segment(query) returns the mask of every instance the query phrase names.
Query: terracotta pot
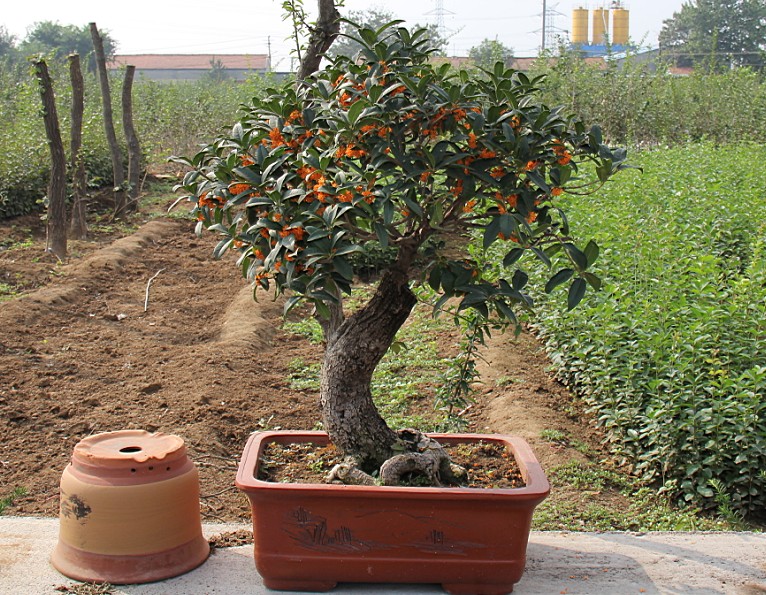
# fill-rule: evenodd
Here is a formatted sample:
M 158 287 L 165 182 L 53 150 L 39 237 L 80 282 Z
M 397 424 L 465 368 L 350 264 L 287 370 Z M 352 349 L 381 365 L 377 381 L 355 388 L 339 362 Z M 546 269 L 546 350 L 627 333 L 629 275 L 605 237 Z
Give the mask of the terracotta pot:
M 198 473 L 188 456 L 182 439 L 178 436 L 135 430 L 125 430 L 94 435 L 75 445 L 72 458 L 61 477 L 59 540 L 51 558 L 54 567 L 67 576 L 80 581 L 101 581 L 118 584 L 151 582 L 179 575 L 200 565 L 209 555 L 209 545 L 202 535 L 200 514 Z
M 269 442 L 328 444 L 327 434 L 319 432 L 262 432 L 250 436 L 239 467 L 236 484 L 249 497 L 252 508 L 256 567 L 268 588 L 283 590 L 324 591 L 331 589 L 339 582 L 369 582 L 440 583 L 447 592 L 457 594 L 494 595 L 511 592 L 523 572 L 533 509 L 550 493 L 548 481 L 526 442 L 515 437 L 460 434 L 431 436 L 446 444 L 470 443 L 481 440 L 505 444 L 514 454 L 527 485 L 517 489 L 391 487 L 269 483 L 257 479 L 260 455 Z

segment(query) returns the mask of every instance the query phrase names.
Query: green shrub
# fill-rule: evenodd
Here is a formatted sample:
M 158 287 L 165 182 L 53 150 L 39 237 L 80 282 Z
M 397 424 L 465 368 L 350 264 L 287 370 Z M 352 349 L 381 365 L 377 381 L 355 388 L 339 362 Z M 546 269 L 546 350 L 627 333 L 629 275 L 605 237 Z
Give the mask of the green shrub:
M 766 148 L 751 144 L 720 148 L 704 143 L 642 153 L 636 161 L 646 169 L 644 175 L 627 175 L 614 182 L 605 194 L 572 205 L 571 217 L 585 236 L 593 236 L 602 248 L 597 270 L 605 281 L 603 290 L 578 309 L 562 316 L 557 300 L 543 299 L 536 325 L 544 338 L 560 378 L 584 398 L 612 446 L 642 477 L 660 482 L 686 502 L 715 508 L 714 479 L 724 483 L 734 509 L 748 514 L 766 508 L 766 479 L 759 471 L 766 467 L 766 356 L 761 346 L 766 332 L 766 158 Z

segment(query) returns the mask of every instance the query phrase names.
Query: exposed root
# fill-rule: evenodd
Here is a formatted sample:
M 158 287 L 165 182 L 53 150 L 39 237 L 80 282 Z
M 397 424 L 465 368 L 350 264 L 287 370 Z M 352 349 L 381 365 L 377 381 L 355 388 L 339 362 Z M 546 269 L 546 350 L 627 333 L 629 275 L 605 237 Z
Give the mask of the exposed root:
M 349 485 L 375 485 L 377 483 L 373 477 L 360 469 L 358 467 L 355 461 L 351 459 L 347 460 L 334 466 L 325 478 L 328 483 L 337 483 Z
M 379 482 L 359 468 L 353 459 L 349 459 L 335 466 L 327 476 L 327 482 L 355 485 L 374 485 L 378 483 L 388 486 L 401 485 L 414 476 L 423 477 L 429 485 L 438 487 L 447 484 L 453 485 L 461 483 L 466 477 L 467 473 L 465 469 L 452 463 L 447 453 L 438 442 L 415 430 L 407 429 L 398 431 L 401 454 L 396 454 L 384 462 L 380 469 L 380 478 Z

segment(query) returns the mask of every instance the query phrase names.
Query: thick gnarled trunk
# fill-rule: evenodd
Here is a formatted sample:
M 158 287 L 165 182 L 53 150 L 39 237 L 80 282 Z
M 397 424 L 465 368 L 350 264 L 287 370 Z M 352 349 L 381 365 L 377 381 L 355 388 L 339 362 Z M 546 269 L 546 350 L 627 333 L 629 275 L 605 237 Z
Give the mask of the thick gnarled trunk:
M 397 269 L 386 271 L 380 281 L 376 292 L 368 304 L 345 320 L 329 340 L 326 348 L 321 377 L 321 400 L 324 425 L 334 444 L 366 471 L 376 469 L 393 454 L 392 448 L 398 438 L 381 417 L 374 405 L 370 389 L 371 378 L 375 368 L 392 343 L 397 332 L 407 319 L 417 300 L 409 288 L 407 275 Z

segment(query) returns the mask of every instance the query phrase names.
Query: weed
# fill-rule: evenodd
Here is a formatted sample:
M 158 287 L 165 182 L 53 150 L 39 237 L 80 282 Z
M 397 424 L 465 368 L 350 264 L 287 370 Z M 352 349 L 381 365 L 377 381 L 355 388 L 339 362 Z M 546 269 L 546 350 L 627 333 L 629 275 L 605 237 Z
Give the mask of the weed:
M 309 318 L 305 318 L 298 321 L 285 321 L 282 326 L 285 331 L 307 338 L 311 344 L 321 344 L 323 340 L 322 330 L 319 324 L 316 320 Z
M 0 515 L 2 515 L 5 509 L 13 505 L 15 500 L 26 495 L 27 493 L 27 489 L 23 487 L 16 487 L 9 495 L 4 497 L 0 498 Z
M 17 296 L 19 293 L 16 287 L 12 285 L 6 283 L 0 282 L 0 301 L 3 301 L 11 299 Z
M 569 442 L 566 433 L 559 430 L 553 429 L 545 429 L 540 432 L 540 438 L 549 442 L 558 443 L 563 443 L 565 444 Z
M 551 468 L 548 473 L 551 483 L 558 486 L 570 486 L 576 489 L 584 489 L 598 491 L 610 488 L 619 490 L 631 484 L 626 476 L 594 464 L 589 464 L 573 461 Z
M 495 385 L 499 388 L 505 388 L 512 385 L 516 383 L 523 382 L 523 380 L 514 379 L 513 377 L 504 375 L 499 377 L 495 381 Z
M 291 389 L 301 391 L 319 391 L 319 383 L 320 363 L 308 363 L 302 358 L 295 358 L 289 362 L 288 367 L 290 386 Z

